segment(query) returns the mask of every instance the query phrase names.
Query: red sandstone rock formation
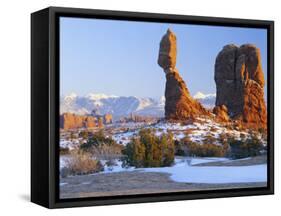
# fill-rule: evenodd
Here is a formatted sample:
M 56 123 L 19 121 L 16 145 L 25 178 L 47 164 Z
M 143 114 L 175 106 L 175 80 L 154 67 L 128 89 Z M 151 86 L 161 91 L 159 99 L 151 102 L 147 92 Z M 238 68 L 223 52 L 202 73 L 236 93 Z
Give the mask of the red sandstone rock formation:
M 104 117 L 104 124 L 111 124 L 113 122 L 113 118 L 111 114 L 105 114 Z
M 215 69 L 215 80 L 217 88 L 216 106 L 220 106 L 224 105 L 227 107 L 229 116 L 233 119 L 237 119 L 256 128 L 265 128 L 267 123 L 267 116 L 264 98 L 264 76 L 261 65 L 261 58 L 259 49 L 253 45 L 248 44 L 238 47 L 235 45 L 228 45 L 223 48 L 216 58 Z
M 207 115 L 208 111 L 198 102 L 191 97 L 184 81 L 181 77 L 176 67 L 176 58 L 177 52 L 176 37 L 174 33 L 169 29 L 168 29 L 166 34 L 163 37 L 160 43 L 158 62 L 159 66 L 162 67 L 166 75 L 165 102 L 165 118 L 169 120 L 184 120 L 195 117 L 201 115 Z
M 225 122 L 229 121 L 228 111 L 226 106 L 224 105 L 220 105 L 222 106 L 218 106 L 214 107 L 213 112 L 216 116 L 219 121 Z
M 78 115 L 71 113 L 65 113 L 60 116 L 60 128 L 67 130 L 70 129 L 84 128 L 82 127 L 89 128 L 96 127 L 96 123 L 97 119 L 95 117 L 91 116 L 84 116 Z

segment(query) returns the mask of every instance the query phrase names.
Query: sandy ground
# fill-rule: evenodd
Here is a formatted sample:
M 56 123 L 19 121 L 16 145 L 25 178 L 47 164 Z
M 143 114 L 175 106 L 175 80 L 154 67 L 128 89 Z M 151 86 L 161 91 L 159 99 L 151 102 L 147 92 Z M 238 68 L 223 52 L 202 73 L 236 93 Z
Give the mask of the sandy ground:
M 132 171 L 130 172 L 105 173 L 79 176 L 72 176 L 60 179 L 60 192 L 61 198 L 95 197 L 105 196 L 120 195 L 140 194 L 173 192 L 184 191 L 192 191 L 216 189 L 244 188 L 255 187 L 265 187 L 267 182 L 251 183 L 239 183 L 217 184 L 213 184 L 183 183 L 175 182 L 170 179 L 170 174 L 166 173 Z M 260 164 L 266 163 L 266 157 L 258 157 L 228 162 L 213 162 L 195 165 L 198 166 L 238 166 Z

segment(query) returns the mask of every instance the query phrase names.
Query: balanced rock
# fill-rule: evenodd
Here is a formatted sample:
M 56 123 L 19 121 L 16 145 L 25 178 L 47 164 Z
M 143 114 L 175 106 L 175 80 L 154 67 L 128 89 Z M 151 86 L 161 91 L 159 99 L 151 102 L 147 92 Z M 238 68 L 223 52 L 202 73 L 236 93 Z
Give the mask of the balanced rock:
M 170 69 L 174 69 L 176 65 L 177 46 L 176 41 L 176 35 L 169 29 L 168 29 L 166 34 L 162 37 L 162 39 L 160 43 L 160 47 L 158 61 L 159 66 L 163 68 L 165 72 Z
M 160 45 L 158 61 L 159 66 L 162 67 L 166 75 L 165 101 L 165 118 L 169 120 L 184 120 L 198 116 L 202 114 L 207 115 L 208 111 L 204 109 L 202 105 L 191 97 L 189 92 L 184 81 L 176 68 L 176 59 L 177 51 L 176 36 L 169 28 L 166 34 L 162 38 Z
M 239 47 L 232 44 L 230 45 L 226 45 L 218 55 L 216 59 L 215 68 L 215 79 L 217 91 L 216 102 L 216 106 L 221 106 L 223 105 L 227 107 L 228 113 L 231 118 L 240 120 L 245 123 L 258 127 L 266 128 L 267 118 L 266 108 L 264 98 L 264 75 L 262 69 L 260 51 L 256 46 L 249 44 L 243 45 Z

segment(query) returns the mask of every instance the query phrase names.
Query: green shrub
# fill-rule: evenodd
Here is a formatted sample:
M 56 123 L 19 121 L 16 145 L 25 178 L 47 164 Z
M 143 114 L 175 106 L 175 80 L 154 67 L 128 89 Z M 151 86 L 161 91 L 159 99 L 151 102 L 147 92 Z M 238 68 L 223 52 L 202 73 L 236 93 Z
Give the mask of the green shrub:
M 125 156 L 123 159 L 123 166 L 148 167 L 153 167 L 170 166 L 174 161 L 174 154 L 175 148 L 172 133 L 164 134 L 159 137 L 156 136 L 154 131 L 150 129 L 142 129 L 139 133 L 137 138 L 133 138 L 132 140 L 125 148 L 122 152 Z
M 218 140 L 219 142 L 222 146 L 225 154 L 224 156 L 228 156 L 230 153 L 230 146 L 228 142 L 229 137 L 230 136 L 224 133 L 221 133 L 219 136 Z
M 167 133 L 169 134 L 163 134 L 160 138 L 160 144 L 159 142 L 160 147 L 160 151 L 162 158 L 159 159 L 162 161 L 161 166 L 169 166 L 174 163 L 175 147 L 172 133 Z
M 115 145 L 116 143 L 112 138 L 108 137 L 105 136 L 103 131 L 101 130 L 96 133 L 90 138 L 89 137 L 88 141 L 80 146 L 80 149 L 83 150 L 87 151 L 91 149 L 91 147 L 95 146 L 99 146 L 103 144 L 110 145 Z
M 250 137 L 243 139 L 237 140 L 232 138 L 228 140 L 231 149 L 230 154 L 231 157 L 235 159 L 243 158 L 261 155 L 262 154 L 262 150 L 265 150 L 265 148 L 262 143 L 261 140 L 256 137 L 256 135 L 252 134 L 250 134 Z
M 210 157 L 224 157 L 227 150 L 227 146 L 226 146 L 222 143 L 221 145 L 213 144 L 217 141 L 211 134 L 207 134 L 202 142 L 203 143 L 197 143 L 193 141 L 187 136 L 185 137 L 180 141 L 177 143 L 176 141 L 176 155 L 185 156 Z
M 222 157 L 226 154 L 225 153 L 223 146 L 208 143 L 200 144 L 192 142 L 188 144 L 189 155 L 191 156 L 206 157 Z
M 121 156 L 121 152 L 123 148 L 124 147 L 120 144 L 116 143 L 113 139 L 104 135 L 103 131 L 99 131 L 87 140 L 87 142 L 80 145 L 80 149 L 81 151 L 90 153 L 97 158 L 101 159 L 110 160 L 111 160 L 117 156 Z
M 187 136 L 185 137 L 181 140 L 180 141 L 176 140 L 175 143 L 175 155 L 180 156 L 187 156 L 188 154 L 188 143 L 192 142 L 191 141 L 189 137 Z
M 127 166 L 144 167 L 145 159 L 145 145 L 142 143 L 141 143 L 139 139 L 133 138 L 131 142 L 127 144 L 126 148 L 121 152 L 127 157 L 123 158 L 123 165 Z

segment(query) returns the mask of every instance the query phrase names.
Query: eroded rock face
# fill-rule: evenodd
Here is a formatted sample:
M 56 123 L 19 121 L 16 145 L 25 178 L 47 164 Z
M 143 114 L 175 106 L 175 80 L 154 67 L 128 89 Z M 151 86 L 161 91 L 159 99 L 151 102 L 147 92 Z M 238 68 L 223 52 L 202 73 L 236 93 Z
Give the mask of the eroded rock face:
M 60 115 L 60 128 L 66 130 L 70 129 L 87 128 L 91 128 L 100 127 L 104 125 L 102 124 L 111 124 L 113 121 L 113 117 L 111 114 L 99 115 L 94 116 L 92 115 L 79 115 L 72 113 L 65 113 Z
M 249 44 L 243 45 L 239 47 L 232 44 L 224 47 L 217 56 L 215 66 L 215 80 L 217 89 L 216 106 L 220 106 L 224 105 L 227 107 L 229 116 L 233 119 L 237 119 L 242 121 L 245 123 L 255 125 L 258 127 L 266 127 L 267 119 L 266 108 L 264 98 L 264 75 L 262 70 L 260 52 L 256 46 Z
M 159 66 L 163 68 L 165 73 L 169 68 L 174 69 L 176 65 L 177 46 L 176 43 L 176 35 L 169 29 L 168 29 L 166 34 L 163 36 L 161 41 L 160 44 L 159 54 L 158 61 Z
M 67 130 L 70 129 L 85 128 L 89 128 L 96 127 L 96 123 L 97 119 L 95 117 L 89 116 L 78 115 L 71 113 L 65 113 L 61 115 L 60 116 L 60 128 Z
M 176 68 L 176 58 L 177 52 L 176 41 L 176 37 L 174 33 L 169 29 L 163 37 L 160 43 L 160 47 L 158 61 L 159 66 L 162 67 L 166 75 L 165 101 L 165 118 L 169 120 L 184 120 L 195 117 L 202 114 L 207 115 L 208 111 L 198 102 L 191 97 L 184 81 Z
M 216 116 L 219 121 L 225 122 L 229 121 L 228 110 L 226 106 L 224 105 L 220 105 L 222 106 L 215 106 L 213 110 L 213 112 Z

